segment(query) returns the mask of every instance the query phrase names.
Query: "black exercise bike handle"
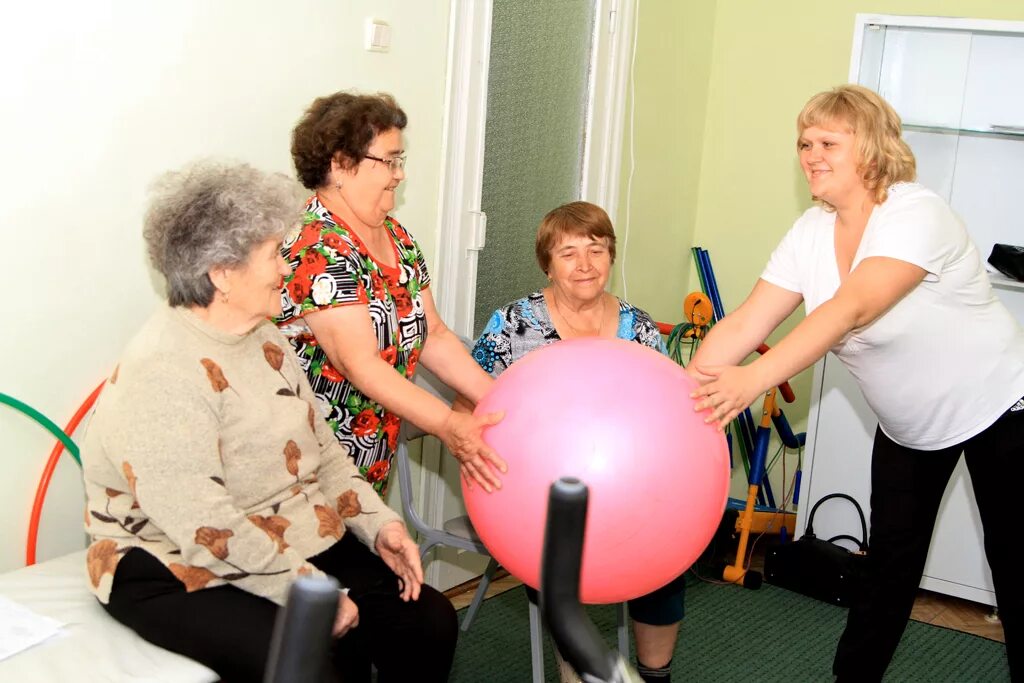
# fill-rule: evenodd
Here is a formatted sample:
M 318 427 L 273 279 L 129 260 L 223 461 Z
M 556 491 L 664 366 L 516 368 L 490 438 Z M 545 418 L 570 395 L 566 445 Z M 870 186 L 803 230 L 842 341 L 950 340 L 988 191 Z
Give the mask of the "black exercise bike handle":
M 291 585 L 286 605 L 277 611 L 264 679 L 264 683 L 319 683 L 333 680 L 329 673 L 330 661 L 329 654 L 332 641 L 332 630 L 336 615 L 340 596 L 338 582 L 330 577 L 299 576 Z
M 547 626 L 562 656 L 576 671 L 584 681 L 617 681 L 617 656 L 609 651 L 596 628 L 585 613 L 579 599 L 579 584 L 588 498 L 588 488 L 576 478 L 562 478 L 552 484 L 550 489 L 541 570 L 540 606 Z

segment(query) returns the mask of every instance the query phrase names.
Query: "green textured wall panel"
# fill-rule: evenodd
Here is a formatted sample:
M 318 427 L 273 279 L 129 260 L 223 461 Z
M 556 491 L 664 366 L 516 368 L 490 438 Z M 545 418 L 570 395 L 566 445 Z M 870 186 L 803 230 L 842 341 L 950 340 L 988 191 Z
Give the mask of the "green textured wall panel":
M 540 287 L 546 280 L 536 263 L 533 246 L 537 225 L 544 214 L 560 204 L 577 199 L 580 192 L 585 123 L 594 17 L 591 0 L 495 0 L 493 8 L 482 208 L 488 217 L 486 245 L 480 254 L 476 291 L 475 328 L 479 332 L 495 309 Z

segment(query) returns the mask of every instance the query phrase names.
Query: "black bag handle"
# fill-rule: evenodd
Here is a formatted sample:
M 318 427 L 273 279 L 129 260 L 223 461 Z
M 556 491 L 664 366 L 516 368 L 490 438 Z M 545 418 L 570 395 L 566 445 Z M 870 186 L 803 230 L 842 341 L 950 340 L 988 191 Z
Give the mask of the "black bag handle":
M 830 544 L 840 540 L 845 540 L 849 541 L 858 545 L 861 551 L 867 551 L 862 542 L 862 541 L 851 535 L 845 534 L 840 534 L 827 540 Z
M 831 493 L 818 500 L 813 507 L 808 518 L 805 534 L 810 537 L 814 537 L 813 528 L 813 518 L 820 505 L 826 501 L 835 498 L 839 498 L 844 499 L 852 503 L 858 514 L 861 526 L 862 534 L 862 541 L 847 535 L 836 536 L 828 542 L 844 538 L 850 540 L 858 544 L 860 550 L 865 552 L 868 550 L 867 541 L 867 526 L 863 512 L 857 500 L 847 494 L 841 493 Z

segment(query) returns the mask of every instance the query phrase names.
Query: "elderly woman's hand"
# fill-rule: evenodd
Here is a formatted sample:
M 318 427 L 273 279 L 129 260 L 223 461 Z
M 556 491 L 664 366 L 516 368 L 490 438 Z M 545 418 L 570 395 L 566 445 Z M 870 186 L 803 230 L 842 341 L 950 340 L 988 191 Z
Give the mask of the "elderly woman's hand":
M 697 377 L 709 377 L 708 381 L 691 393 L 691 398 L 697 399 L 694 409 L 696 411 L 711 409 L 711 413 L 705 419 L 705 423 L 715 422 L 719 431 L 723 430 L 739 413 L 750 405 L 763 391 L 756 369 L 751 366 L 708 366 L 695 368 L 691 375 Z
M 460 462 L 461 474 L 469 486 L 475 481 L 488 492 L 502 486 L 496 472 L 507 473 L 507 465 L 503 459 L 481 439 L 483 428 L 499 423 L 505 414 L 500 412 L 477 416 L 454 410 L 450 414 L 439 436 L 453 456 Z
M 332 631 L 333 637 L 338 638 L 342 637 L 350 630 L 358 626 L 359 620 L 359 613 L 357 605 L 346 594 L 342 593 L 339 597 L 338 607 Z
M 403 523 L 399 522 L 393 522 L 383 526 L 378 533 L 375 543 L 375 547 L 380 556 L 388 566 L 398 577 L 402 583 L 401 598 L 406 601 L 418 599 L 423 581 L 423 574 L 418 545 L 410 537 Z

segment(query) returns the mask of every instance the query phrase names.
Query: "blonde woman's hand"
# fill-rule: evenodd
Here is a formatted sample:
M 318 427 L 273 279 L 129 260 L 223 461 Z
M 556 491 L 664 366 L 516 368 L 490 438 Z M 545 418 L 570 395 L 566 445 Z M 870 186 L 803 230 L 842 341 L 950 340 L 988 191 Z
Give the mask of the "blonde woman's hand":
M 459 461 L 461 474 L 468 485 L 479 484 L 487 493 L 502 486 L 498 474 L 507 472 L 507 463 L 481 439 L 484 428 L 499 423 L 504 416 L 503 412 L 491 413 L 479 416 L 456 411 L 451 411 L 439 436 L 453 456 Z
M 704 419 L 705 423 L 714 423 L 718 430 L 722 431 L 740 412 L 751 405 L 764 390 L 760 384 L 756 371 L 749 366 L 708 366 L 694 368 L 697 373 L 710 379 L 690 394 L 696 401 L 694 411 L 711 410 L 710 414 Z
M 691 363 L 683 368 L 684 370 L 693 380 L 702 385 L 715 379 L 713 376 L 701 372 L 695 364 Z
M 403 523 L 396 521 L 383 526 L 378 533 L 375 543 L 375 548 L 382 559 L 401 581 L 401 596 L 403 601 L 418 600 L 423 580 L 423 574 L 418 545 L 410 537 Z

